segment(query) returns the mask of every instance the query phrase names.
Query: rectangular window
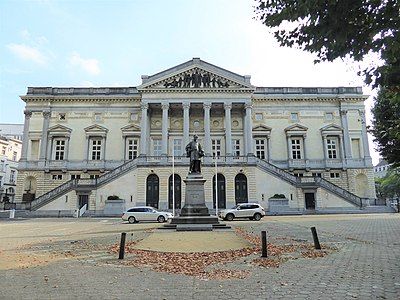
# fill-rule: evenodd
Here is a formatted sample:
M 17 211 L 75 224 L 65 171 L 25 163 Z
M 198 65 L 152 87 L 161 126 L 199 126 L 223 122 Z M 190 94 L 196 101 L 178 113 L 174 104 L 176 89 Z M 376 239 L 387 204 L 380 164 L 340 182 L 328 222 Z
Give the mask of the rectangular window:
M 291 113 L 290 116 L 291 120 L 294 121 L 298 121 L 299 117 L 298 119 L 298 113 Z
M 126 157 L 130 160 L 134 159 L 138 157 L 138 139 L 129 138 L 128 140 L 127 138 L 127 153 Z
M 182 139 L 174 139 L 173 142 L 173 155 L 176 156 L 182 156 Z
M 315 177 L 322 177 L 322 173 L 316 172 L 317 173 L 312 173 L 312 176 Z
M 266 144 L 266 140 L 264 139 L 255 139 L 256 152 L 256 156 L 260 159 L 265 159 L 266 155 L 265 156 Z
M 10 173 L 10 183 L 14 183 L 15 181 L 15 175 L 16 171 L 15 170 L 11 170 Z
M 260 121 L 263 120 L 263 114 L 261 113 L 256 113 L 255 115 L 255 119 L 256 121 Z
M 94 120 L 97 121 L 101 121 L 102 119 L 102 114 L 100 113 L 95 113 L 94 116 Z
M 153 155 L 156 156 L 161 156 L 162 152 L 162 140 L 160 139 L 154 139 L 153 142 Z
M 92 174 L 88 177 L 91 179 L 95 179 L 99 178 L 100 175 L 96 174 Z
M 291 149 L 292 159 L 302 159 L 301 139 L 299 138 L 294 138 L 292 139 L 291 140 Z
M 63 175 L 61 174 L 53 174 L 52 177 L 53 180 L 62 180 L 63 179 Z
M 300 177 L 304 177 L 304 173 L 298 172 L 293 174 L 295 175 L 293 176 Z
M 220 157 L 221 155 L 221 140 L 219 139 L 213 139 L 212 142 L 212 147 L 213 157 Z
M 333 113 L 326 113 L 325 115 L 325 119 L 328 121 L 332 121 L 333 119 Z
M 64 160 L 65 156 L 65 147 L 66 143 L 65 139 L 55 139 L 53 143 L 54 159 L 55 160 Z
M 81 177 L 81 175 L 79 174 L 71 174 L 71 179 L 80 179 Z
M 337 139 L 333 138 L 327 138 L 326 143 L 328 159 L 337 159 Z
M 13 161 L 17 161 L 17 153 L 15 150 L 13 153 Z
M 90 156 L 91 160 L 101 160 L 102 146 L 102 140 L 100 139 L 96 139 L 92 138 L 91 141 L 91 151 Z
M 237 157 L 240 156 L 241 152 L 240 154 L 240 139 L 233 139 L 232 142 L 232 155 Z
M 334 172 L 330 173 L 330 178 L 340 178 L 340 173 L 338 172 Z
M 351 139 L 352 147 L 352 156 L 353 158 L 357 159 L 361 158 L 360 151 L 360 139 L 356 138 L 358 139 Z

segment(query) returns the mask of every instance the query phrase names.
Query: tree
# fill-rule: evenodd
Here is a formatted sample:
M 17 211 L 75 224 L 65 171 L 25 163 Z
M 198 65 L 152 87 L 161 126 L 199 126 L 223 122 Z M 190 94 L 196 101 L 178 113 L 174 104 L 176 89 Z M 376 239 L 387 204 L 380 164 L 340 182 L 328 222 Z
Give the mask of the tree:
M 317 55 L 316 63 L 322 61 L 332 61 L 336 59 L 349 57 L 357 61 L 362 61 L 369 53 L 375 53 L 379 55 L 382 61 L 381 65 L 367 67 L 363 72 L 365 83 L 375 88 L 381 89 L 380 96 L 375 99 L 374 120 L 374 127 L 373 132 L 383 156 L 391 163 L 400 164 L 400 127 L 398 121 L 399 117 L 400 93 L 400 6 L 399 0 L 258 0 L 254 10 L 258 19 L 272 30 L 275 37 L 281 46 L 296 47 Z
M 400 197 L 400 169 L 398 168 L 391 168 L 388 172 L 385 177 L 376 180 L 377 186 L 377 191 L 380 195 L 381 197 L 385 198 L 389 198 Z

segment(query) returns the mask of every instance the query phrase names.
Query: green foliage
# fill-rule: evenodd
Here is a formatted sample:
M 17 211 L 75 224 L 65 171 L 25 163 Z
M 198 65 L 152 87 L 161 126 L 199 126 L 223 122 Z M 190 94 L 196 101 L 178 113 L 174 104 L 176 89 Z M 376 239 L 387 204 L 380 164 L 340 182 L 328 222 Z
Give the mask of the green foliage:
M 112 196 L 108 196 L 107 199 L 108 200 L 119 200 L 120 199 L 119 196 L 115 195 L 110 195 Z
M 375 141 L 378 142 L 378 150 L 381 154 L 389 163 L 393 163 L 394 167 L 400 167 L 400 94 L 383 88 L 379 91 L 375 101 L 375 105 L 372 111 L 374 116 L 372 121 L 373 127 L 371 131 L 375 137 Z
M 377 193 L 383 198 L 388 198 L 399 197 L 400 195 L 400 168 L 391 168 L 385 177 L 376 180 Z
M 275 194 L 270 198 L 278 198 L 279 199 L 284 198 L 282 199 L 286 198 L 284 194 Z
M 400 79 L 400 62 L 399 58 L 400 46 L 399 32 L 400 28 L 399 1 L 395 0 L 303 0 L 258 0 L 255 9 L 256 16 L 262 23 L 271 28 L 272 32 L 281 46 L 296 47 L 315 54 L 319 58 L 315 61 L 332 61 L 337 58 L 351 57 L 356 61 L 360 61 L 370 52 L 378 53 L 384 61 L 384 65 L 380 67 L 371 67 L 364 70 L 366 84 L 374 83 L 376 85 L 399 85 Z
M 381 87 L 383 91 L 381 91 L 376 99 L 374 113 L 375 117 L 373 122 L 374 128 L 371 132 L 375 135 L 379 150 L 384 158 L 390 163 L 395 163 L 396 167 L 400 165 L 400 128 L 399 124 L 400 112 L 400 1 L 395 0 L 256 0 L 255 12 L 258 19 L 264 24 L 270 28 L 280 45 L 288 47 L 296 47 L 315 54 L 319 58 L 314 62 L 327 61 L 332 61 L 338 58 L 350 57 L 356 61 L 362 61 L 368 53 L 377 53 L 382 60 L 382 65 L 367 67 L 363 72 L 366 84 L 372 84 L 373 88 Z

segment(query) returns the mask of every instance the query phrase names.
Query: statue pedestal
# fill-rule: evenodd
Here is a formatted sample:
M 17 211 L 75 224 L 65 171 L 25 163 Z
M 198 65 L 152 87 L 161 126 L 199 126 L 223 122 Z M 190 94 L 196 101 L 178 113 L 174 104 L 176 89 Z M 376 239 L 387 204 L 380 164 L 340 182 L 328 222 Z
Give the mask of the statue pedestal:
M 230 228 L 224 224 L 220 224 L 217 216 L 211 216 L 205 202 L 204 184 L 206 181 L 200 173 L 189 173 L 187 177 L 184 181 L 186 185 L 185 204 L 182 209 L 179 217 L 174 217 L 169 224 L 167 224 L 163 227 L 176 229 L 182 231 L 203 231 L 210 230 L 210 228 Z

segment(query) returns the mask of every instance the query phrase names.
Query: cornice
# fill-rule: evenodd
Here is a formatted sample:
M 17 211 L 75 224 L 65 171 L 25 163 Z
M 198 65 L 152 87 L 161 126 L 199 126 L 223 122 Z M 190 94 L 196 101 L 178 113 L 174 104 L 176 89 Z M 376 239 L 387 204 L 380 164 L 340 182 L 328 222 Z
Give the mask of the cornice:
M 141 95 L 137 96 L 49 96 L 43 95 L 33 96 L 27 95 L 29 96 L 19 96 L 25 102 L 100 102 L 115 101 L 124 102 L 141 101 Z

